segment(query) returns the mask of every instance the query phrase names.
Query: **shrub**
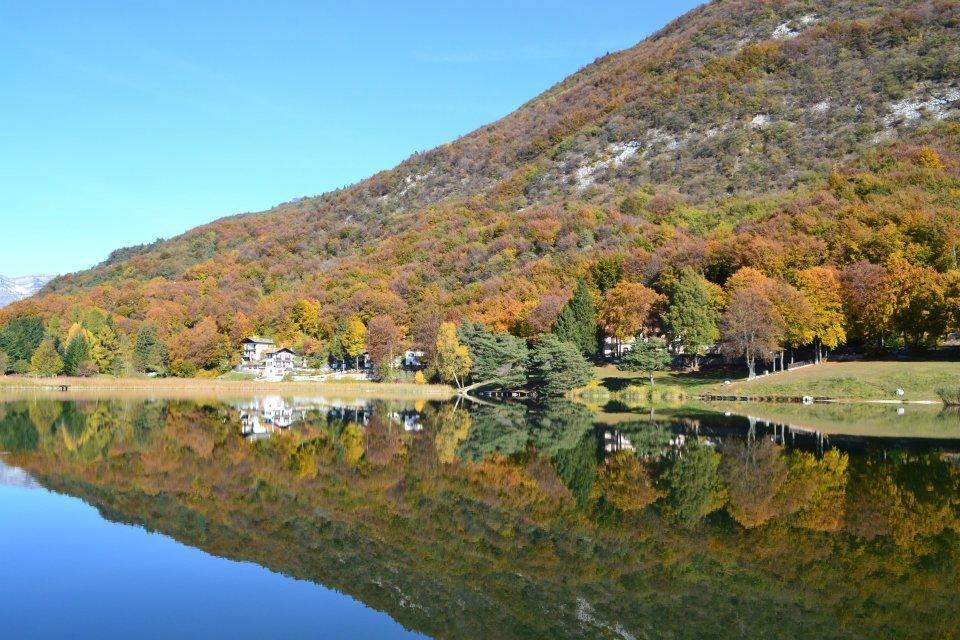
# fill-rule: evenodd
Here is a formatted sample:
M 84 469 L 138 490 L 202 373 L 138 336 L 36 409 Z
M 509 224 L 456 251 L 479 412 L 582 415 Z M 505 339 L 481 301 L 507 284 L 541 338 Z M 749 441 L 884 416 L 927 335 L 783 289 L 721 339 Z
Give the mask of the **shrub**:
M 940 388 L 936 390 L 936 392 L 946 406 L 960 406 L 960 388 L 946 389 L 948 388 Z

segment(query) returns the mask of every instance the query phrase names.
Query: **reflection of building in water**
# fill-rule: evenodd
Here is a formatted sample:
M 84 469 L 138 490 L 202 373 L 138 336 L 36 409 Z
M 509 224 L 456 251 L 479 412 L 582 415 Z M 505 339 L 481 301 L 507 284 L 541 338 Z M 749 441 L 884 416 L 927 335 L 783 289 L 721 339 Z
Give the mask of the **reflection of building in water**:
M 302 419 L 305 412 L 295 409 L 294 405 L 286 403 L 281 397 L 273 396 L 254 400 L 237 406 L 240 412 L 241 430 L 243 437 L 253 440 L 266 438 L 279 430 L 289 428 L 298 418 Z
M 597 435 L 601 458 L 622 451 L 630 451 L 641 457 L 656 457 L 673 452 L 682 456 L 685 449 L 692 441 L 715 449 L 722 442 L 721 438 L 702 435 L 696 426 L 684 425 L 684 427 L 696 429 L 691 434 L 680 432 L 655 424 L 651 424 L 645 427 L 622 429 L 609 426 L 597 427 L 595 432 Z
M 373 402 L 364 399 L 351 400 L 329 399 L 324 397 L 290 398 L 283 398 L 279 396 L 269 396 L 234 405 L 239 412 L 242 436 L 251 440 L 263 439 L 306 420 L 311 413 L 318 413 L 329 422 L 351 422 L 364 426 L 369 425 L 373 410 Z M 423 428 L 420 423 L 421 416 L 419 412 L 408 410 L 399 410 L 389 414 L 391 419 L 408 431 L 419 431 Z
M 815 440 L 816 453 L 821 454 L 829 447 L 830 437 L 822 432 L 785 423 L 781 423 L 752 416 L 747 416 L 749 426 L 748 437 L 756 437 L 757 428 L 762 427 L 773 430 L 770 438 L 776 445 L 795 447 L 797 435 L 808 437 L 812 436 Z
M 416 411 L 403 410 L 392 412 L 390 415 L 392 420 L 397 424 L 403 427 L 406 432 L 419 432 L 423 430 L 423 426 L 421 423 L 421 414 Z
M 622 431 L 614 429 L 608 430 L 604 429 L 603 436 L 602 447 L 606 453 L 613 453 L 621 451 L 634 451 L 635 449 L 633 445 L 628 438 L 624 435 Z

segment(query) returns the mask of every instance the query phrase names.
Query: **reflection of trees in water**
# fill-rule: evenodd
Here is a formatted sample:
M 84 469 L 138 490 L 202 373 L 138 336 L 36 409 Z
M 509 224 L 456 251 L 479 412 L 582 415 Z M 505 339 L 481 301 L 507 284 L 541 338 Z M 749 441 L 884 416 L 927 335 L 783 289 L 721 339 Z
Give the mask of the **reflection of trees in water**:
M 662 503 L 662 511 L 668 520 L 685 527 L 692 527 L 698 524 L 705 516 L 722 507 L 724 492 L 719 475 L 720 455 L 710 447 L 694 442 L 681 453 L 671 457 L 661 477 L 666 492 Z
M 728 493 L 728 510 L 734 518 L 747 527 L 756 526 L 770 519 L 774 514 L 773 503 L 785 479 L 786 462 L 781 455 L 780 448 L 769 439 L 763 438 L 751 438 L 744 440 L 727 440 L 722 448 L 721 474 Z
M 471 428 L 467 437 L 461 443 L 457 452 L 458 458 L 465 461 L 480 461 L 492 454 L 509 456 L 525 452 L 530 446 L 540 455 L 549 458 L 560 452 L 577 446 L 588 431 L 593 429 L 593 413 L 581 405 L 562 400 L 556 400 L 537 405 L 511 404 L 478 406 L 471 410 Z
M 960 468 L 947 457 L 884 452 L 883 455 L 873 455 L 856 458 L 852 463 L 846 505 L 846 522 L 851 531 L 863 537 L 889 536 L 901 546 L 923 545 L 924 540 L 937 535 L 948 528 L 957 531 L 960 518 Z
M 588 432 L 572 447 L 558 451 L 553 457 L 552 462 L 560 478 L 574 497 L 579 507 L 584 508 L 590 501 L 597 472 L 597 462 L 598 442 L 594 432 Z
M 164 423 L 166 403 L 108 401 L 76 403 L 39 399 L 2 403 L 3 412 L 0 418 L 0 449 L 12 451 L 30 451 L 40 448 L 47 451 L 59 451 L 70 457 L 86 461 L 92 461 L 104 457 L 113 443 L 119 440 L 141 445 L 147 443 L 152 433 Z
M 671 431 L 654 423 L 620 426 L 636 450 L 602 455 L 592 415 L 573 405 L 478 407 L 435 403 L 423 409 L 425 432 L 410 434 L 393 418 L 398 406 L 377 404 L 367 425 L 319 411 L 277 437 L 254 444 L 242 440 L 235 411 L 216 403 L 103 401 L 36 406 L 26 402 L 0 405 L 0 438 L 12 461 L 64 491 L 85 496 L 116 518 L 147 525 L 218 554 L 257 561 L 273 569 L 338 587 L 420 629 L 446 637 L 581 637 L 599 633 L 576 616 L 579 610 L 640 636 L 652 619 L 666 636 L 736 636 L 744 616 L 764 635 L 928 635 L 960 624 L 955 608 L 960 469 L 938 453 L 826 452 L 822 457 L 782 447 L 761 435 L 749 442 L 728 435 L 717 450 L 690 436 L 683 446 L 670 445 Z M 739 523 L 705 516 L 723 508 Z M 559 497 L 558 478 L 577 500 Z M 815 607 L 803 604 L 816 592 Z
M 597 478 L 597 496 L 608 501 L 619 510 L 626 512 L 639 511 L 652 504 L 664 494 L 655 486 L 649 470 L 632 452 L 624 450 L 613 454 L 604 461 Z

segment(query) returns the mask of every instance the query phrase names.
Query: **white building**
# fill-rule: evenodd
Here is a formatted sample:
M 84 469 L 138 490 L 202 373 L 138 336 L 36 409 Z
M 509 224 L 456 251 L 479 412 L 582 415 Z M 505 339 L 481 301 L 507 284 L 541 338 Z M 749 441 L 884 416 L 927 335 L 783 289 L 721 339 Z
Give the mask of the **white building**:
M 404 355 L 402 365 L 407 368 L 419 368 L 423 366 L 423 359 L 425 355 L 424 351 L 414 350 L 407 350 Z
M 268 377 L 282 377 L 288 373 L 292 372 L 297 366 L 299 359 L 296 353 L 292 350 L 288 348 L 284 348 L 267 353 L 263 358 L 264 368 L 263 376 Z
M 275 344 L 273 340 L 253 336 L 244 340 L 242 344 L 243 350 L 243 363 L 248 364 L 259 363 L 267 354 L 275 348 Z
M 619 357 L 632 350 L 636 342 L 636 338 L 632 337 L 625 340 L 619 340 L 609 336 L 605 336 L 603 342 L 603 355 L 607 358 Z

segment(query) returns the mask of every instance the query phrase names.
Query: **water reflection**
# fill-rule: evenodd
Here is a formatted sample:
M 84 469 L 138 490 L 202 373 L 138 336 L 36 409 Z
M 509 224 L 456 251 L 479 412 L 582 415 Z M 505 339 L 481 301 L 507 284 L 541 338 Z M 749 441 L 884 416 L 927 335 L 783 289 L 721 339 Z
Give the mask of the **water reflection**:
M 64 402 L 34 399 L 0 404 L 0 450 L 8 452 L 0 468 L 92 503 L 108 518 L 139 524 L 218 555 L 255 562 L 275 571 L 340 589 L 427 635 L 446 638 L 739 637 L 747 632 L 758 637 L 863 637 L 908 636 L 951 637 L 960 626 L 955 597 L 960 588 L 960 447 L 956 441 L 830 436 L 769 418 L 750 418 L 685 408 L 605 425 L 586 407 L 558 401 L 539 406 L 269 397 L 235 403 L 111 400 Z

